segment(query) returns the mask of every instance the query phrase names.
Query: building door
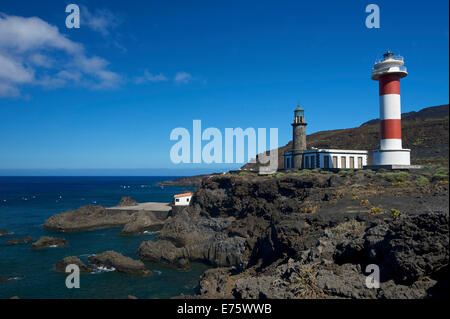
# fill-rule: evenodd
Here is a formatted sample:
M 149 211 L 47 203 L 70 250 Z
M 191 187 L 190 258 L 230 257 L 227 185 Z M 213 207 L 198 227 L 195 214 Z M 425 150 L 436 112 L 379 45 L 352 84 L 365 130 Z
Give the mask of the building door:
M 304 159 L 304 168 L 306 169 L 310 167 L 308 167 L 309 165 L 309 160 L 307 156 L 305 156 Z
M 363 158 L 362 157 L 358 157 L 358 168 L 362 168 L 363 164 Z
M 329 168 L 329 156 L 325 156 L 323 157 L 324 163 L 324 168 L 327 168 L 325 169 Z
M 338 158 L 337 156 L 333 156 L 333 168 L 338 168 Z
M 355 159 L 352 155 L 350 158 L 350 168 L 353 168 L 351 169 L 355 168 Z
M 313 168 L 315 167 L 314 162 L 315 156 L 311 156 L 310 159 L 310 167 Z
M 347 157 L 343 156 L 341 158 L 341 168 L 346 168 L 346 158 Z

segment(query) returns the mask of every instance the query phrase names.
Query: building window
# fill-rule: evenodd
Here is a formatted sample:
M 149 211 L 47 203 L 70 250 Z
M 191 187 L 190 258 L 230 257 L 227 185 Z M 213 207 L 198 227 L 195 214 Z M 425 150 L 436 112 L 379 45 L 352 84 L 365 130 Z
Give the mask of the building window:
M 341 158 L 341 168 L 346 168 L 346 158 L 347 157 L 343 156 Z
M 358 157 L 358 168 L 362 168 L 363 164 L 363 158 L 362 157 Z
M 337 156 L 333 156 L 333 168 L 338 168 L 338 158 Z
M 176 198 L 175 201 L 178 202 L 180 201 L 179 198 Z
M 188 198 L 186 200 L 188 203 L 190 199 Z
M 350 168 L 353 168 L 351 169 L 355 168 L 355 159 L 352 155 L 350 158 Z
M 329 156 L 325 156 L 323 157 L 324 163 L 324 168 L 329 168 Z

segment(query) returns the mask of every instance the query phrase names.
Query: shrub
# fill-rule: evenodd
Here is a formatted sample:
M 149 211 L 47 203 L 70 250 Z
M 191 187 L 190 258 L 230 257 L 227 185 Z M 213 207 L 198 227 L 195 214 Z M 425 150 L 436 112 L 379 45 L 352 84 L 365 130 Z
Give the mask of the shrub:
M 355 172 L 352 170 L 340 170 L 338 173 L 339 176 L 343 177 L 352 175 Z
M 318 206 L 305 206 L 307 207 L 303 207 L 300 209 L 301 213 L 306 214 L 312 214 L 316 213 L 316 212 L 318 208 Z
M 445 185 L 443 184 L 449 184 L 449 181 L 445 180 L 441 180 L 440 182 L 439 180 L 439 184 Z
M 399 181 L 391 184 L 394 186 L 404 186 L 405 184 L 405 182 Z
M 415 181 L 416 185 L 419 186 L 425 186 L 429 184 L 429 179 L 424 176 L 419 176 Z
M 366 200 L 361 200 L 360 202 L 360 206 L 366 206 L 370 204 L 368 203 L 370 203 L 368 199 L 364 199 Z
M 369 212 L 370 217 L 371 216 L 375 216 L 384 214 L 384 212 L 380 207 L 372 206 Z
M 354 188 L 360 188 L 363 186 L 359 184 L 353 184 L 349 187 Z
M 434 181 L 439 180 L 447 180 L 449 176 L 449 174 L 448 170 L 444 167 L 440 167 L 438 168 L 437 168 L 432 176 L 432 180 Z
M 388 173 L 381 173 L 380 176 L 389 182 L 403 182 L 407 180 L 410 176 L 411 175 L 407 172 L 390 172 Z
M 393 208 L 390 210 L 391 216 L 392 218 L 396 218 L 400 216 L 401 214 L 402 213 L 398 210 Z
M 359 222 L 355 219 L 351 219 L 351 220 L 344 222 L 341 223 L 331 229 L 333 231 L 337 233 L 341 234 L 345 233 L 360 234 L 365 230 L 366 226 L 364 222 Z
M 247 176 L 249 173 L 246 171 L 240 171 L 238 175 L 241 176 Z
M 359 196 L 355 195 L 353 195 L 352 198 L 352 200 L 358 200 L 359 198 Z
M 277 178 L 281 178 L 285 176 L 285 174 L 281 172 L 277 172 L 279 173 L 275 173 L 275 177 Z

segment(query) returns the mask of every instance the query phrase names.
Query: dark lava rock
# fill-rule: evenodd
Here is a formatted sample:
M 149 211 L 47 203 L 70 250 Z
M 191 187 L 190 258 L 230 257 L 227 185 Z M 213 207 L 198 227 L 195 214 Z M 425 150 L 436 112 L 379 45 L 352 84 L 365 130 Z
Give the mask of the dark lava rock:
M 126 212 L 120 211 L 107 210 L 105 207 L 88 205 L 75 210 L 71 210 L 59 214 L 55 214 L 46 220 L 43 227 L 47 230 L 62 232 L 86 231 L 107 228 L 122 226 L 130 221 L 130 214 Z
M 15 238 L 9 239 L 6 243 L 6 245 L 10 245 L 23 244 L 28 243 L 34 241 L 34 240 L 35 239 L 30 236 L 28 236 L 28 237 L 20 239 Z
M 165 222 L 155 216 L 153 212 L 138 212 L 131 215 L 129 222 L 125 226 L 120 233 L 120 235 L 135 235 L 141 233 L 145 231 L 159 231 L 163 226 Z
M 66 271 L 66 267 L 71 264 L 76 264 L 79 268 L 81 273 L 89 273 L 93 271 L 93 268 L 88 266 L 81 261 L 78 257 L 74 256 L 70 256 L 62 259 L 56 263 L 55 268 L 57 271 L 65 273 Z
M 138 202 L 134 200 L 130 197 L 122 197 L 120 201 L 117 206 L 121 207 L 126 206 L 134 206 L 138 205 Z
M 183 211 L 166 222 L 160 232 L 156 242 L 150 241 L 143 242 L 139 248 L 138 253 L 139 257 L 144 260 L 150 260 L 156 262 L 162 262 L 177 267 L 185 268 L 188 264 L 188 261 L 201 261 L 219 267 L 227 267 L 234 266 L 242 268 L 245 267 L 246 239 L 235 235 L 229 236 L 223 233 L 226 228 L 232 223 L 232 219 L 218 218 L 202 218 L 189 216 L 187 212 Z
M 0 230 L 0 237 L 3 236 L 7 236 L 13 234 L 11 233 L 6 230 Z
M 122 254 L 112 251 L 107 251 L 100 254 L 93 255 L 88 258 L 89 262 L 98 267 L 114 268 L 116 271 L 137 276 L 148 276 L 153 275 L 151 271 L 145 268 L 145 266 L 143 262 L 124 256 Z
M 62 247 L 68 245 L 68 242 L 63 238 L 55 238 L 46 236 L 42 236 L 38 241 L 34 242 L 31 246 L 31 248 L 35 249 L 39 249 L 53 247 Z

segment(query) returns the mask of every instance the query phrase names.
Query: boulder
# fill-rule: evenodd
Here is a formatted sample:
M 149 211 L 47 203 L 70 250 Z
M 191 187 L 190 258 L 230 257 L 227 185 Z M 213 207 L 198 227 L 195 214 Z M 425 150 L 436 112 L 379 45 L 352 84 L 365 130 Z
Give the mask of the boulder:
M 138 205 L 138 202 L 134 200 L 130 197 L 122 197 L 120 201 L 117 206 L 121 207 L 128 206 L 134 206 Z
M 124 227 L 120 233 L 120 235 L 135 235 L 141 233 L 145 231 L 160 231 L 164 224 L 164 221 L 160 220 L 161 219 L 156 218 L 152 212 L 139 212 L 132 214 L 129 221 Z
M 20 239 L 15 238 L 9 239 L 6 243 L 6 245 L 10 245 L 23 244 L 28 243 L 34 241 L 34 238 L 30 236 L 26 236 L 28 237 Z
M 7 236 L 13 234 L 9 232 L 8 231 L 3 229 L 4 230 L 0 230 L 0 237 L 3 236 Z
M 120 210 L 107 210 L 105 207 L 88 205 L 87 206 L 83 206 L 75 210 L 71 210 L 58 214 L 56 214 L 47 219 L 44 224 L 44 229 L 53 231 L 64 232 L 86 231 L 107 228 L 123 226 L 130 221 L 130 214 Z
M 63 238 L 55 238 L 46 236 L 42 236 L 40 239 L 33 243 L 32 242 L 31 248 L 35 249 L 39 249 L 53 247 L 62 247 L 68 245 L 68 241 Z
M 78 257 L 74 256 L 70 256 L 62 259 L 56 263 L 55 268 L 57 271 L 65 273 L 66 271 L 66 267 L 71 264 L 76 264 L 79 268 L 81 273 L 89 273 L 93 271 L 93 268 L 83 263 Z
M 116 271 L 137 276 L 148 276 L 153 275 L 151 271 L 145 268 L 145 266 L 143 262 L 124 256 L 121 254 L 114 251 L 107 251 L 100 254 L 93 255 L 88 258 L 89 262 L 98 267 L 114 268 Z

